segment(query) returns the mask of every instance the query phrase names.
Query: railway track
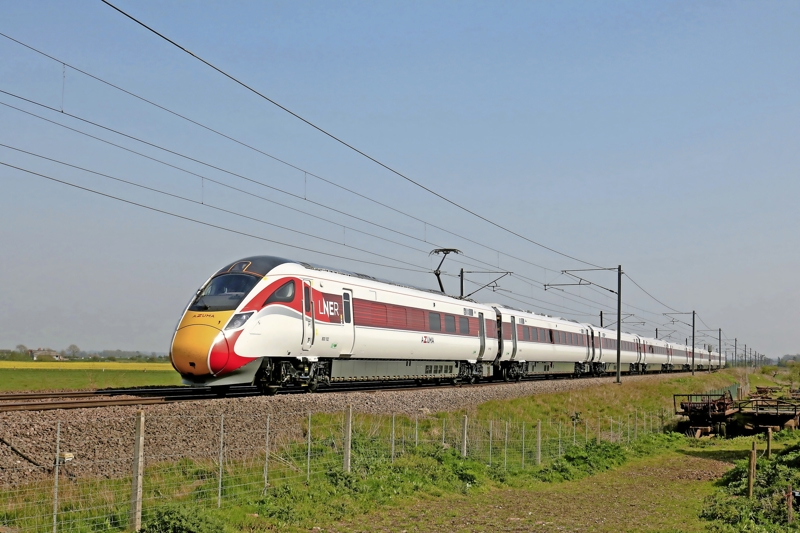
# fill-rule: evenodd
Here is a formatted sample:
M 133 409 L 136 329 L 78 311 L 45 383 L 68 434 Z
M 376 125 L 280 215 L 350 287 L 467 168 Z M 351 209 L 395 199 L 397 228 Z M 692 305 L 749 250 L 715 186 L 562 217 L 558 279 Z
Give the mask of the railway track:
M 111 389 L 92 391 L 86 391 L 0 394 L 0 412 L 19 411 L 36 411 L 68 409 L 97 408 L 115 406 L 146 405 L 191 401 L 220 399 L 261 395 L 255 387 L 240 387 L 228 389 L 224 394 L 210 389 L 201 389 L 184 387 L 157 389 Z M 375 382 L 354 385 L 336 386 L 317 390 L 321 394 L 333 392 L 357 392 L 378 393 L 387 391 L 447 389 L 452 389 L 455 385 L 417 385 L 412 382 L 390 384 Z M 306 389 L 285 389 L 281 394 L 304 394 Z M 489 386 L 496 383 L 486 382 L 472 385 L 460 384 L 455 387 L 474 387 Z M 128 396 L 123 399 L 118 396 Z
M 107 389 L 92 391 L 11 393 L 0 394 L 0 412 L 19 411 L 38 411 L 64 409 L 98 408 L 116 406 L 146 405 L 254 396 L 262 395 L 253 385 L 229 388 L 225 392 L 207 388 L 180 387 Z M 484 387 L 507 383 L 502 381 L 481 382 L 474 384 L 428 384 L 418 385 L 411 381 L 401 382 L 370 382 L 346 384 L 335 384 L 329 387 L 318 389 L 316 394 L 323 394 L 335 392 L 358 392 L 375 393 L 410 390 L 425 390 Z M 302 394 L 308 392 L 303 388 L 289 388 L 281 390 L 280 394 Z M 570 377 L 553 376 L 553 379 L 575 379 Z

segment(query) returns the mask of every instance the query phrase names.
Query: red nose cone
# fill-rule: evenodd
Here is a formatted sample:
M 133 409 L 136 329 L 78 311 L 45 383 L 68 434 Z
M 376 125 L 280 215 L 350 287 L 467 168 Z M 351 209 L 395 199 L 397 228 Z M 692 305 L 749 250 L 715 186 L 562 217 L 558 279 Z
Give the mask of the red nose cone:
M 218 374 L 227 364 L 229 357 L 229 346 L 224 334 L 221 332 L 215 338 L 209 354 L 209 368 L 213 374 Z

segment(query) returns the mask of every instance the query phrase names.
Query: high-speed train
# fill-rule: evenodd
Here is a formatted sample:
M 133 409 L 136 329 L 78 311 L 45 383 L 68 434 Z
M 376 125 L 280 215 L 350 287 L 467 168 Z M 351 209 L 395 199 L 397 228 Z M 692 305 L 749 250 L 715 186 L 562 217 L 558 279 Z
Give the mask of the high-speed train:
M 405 380 L 472 383 L 481 379 L 519 380 L 528 377 L 560 375 L 579 376 L 616 372 L 616 331 L 496 304 L 485 304 L 377 279 L 373 277 L 270 256 L 255 256 L 236 261 L 219 270 L 199 288 L 184 312 L 171 341 L 170 360 L 186 384 L 217 387 L 255 385 L 266 394 L 275 394 L 280 388 L 303 387 L 310 391 L 338 382 Z M 621 371 L 631 374 L 689 370 L 692 363 L 692 348 L 628 333 L 621 333 Z M 696 350 L 693 359 L 698 370 L 725 366 L 718 353 Z

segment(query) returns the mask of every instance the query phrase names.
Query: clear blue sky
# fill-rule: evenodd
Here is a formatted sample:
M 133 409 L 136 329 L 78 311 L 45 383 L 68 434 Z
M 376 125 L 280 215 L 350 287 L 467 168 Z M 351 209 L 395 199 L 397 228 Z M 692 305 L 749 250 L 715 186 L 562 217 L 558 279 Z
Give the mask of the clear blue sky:
M 425 185 L 527 237 L 592 263 L 622 268 L 660 301 L 678 310 L 697 310 L 706 325 L 772 356 L 799 352 L 795 332 L 800 316 L 798 213 L 800 154 L 800 5 L 796 2 L 165 2 L 118 0 L 117 5 L 286 106 Z M 256 240 L 123 204 L 4 167 L 0 169 L 0 238 L 3 244 L 0 346 L 111 348 L 166 352 L 174 324 L 193 291 L 220 266 L 242 256 L 269 253 L 435 288 L 433 275 L 366 264 L 436 266 L 425 252 L 438 245 L 456 248 L 497 267 L 499 254 L 342 191 L 185 123 L 0 37 L 0 89 L 52 106 L 84 117 L 302 197 L 292 198 L 2 94 L 1 101 L 329 220 L 324 221 L 209 183 L 0 105 L 0 143 L 40 154 L 334 241 L 327 242 L 118 183 L 0 147 L 0 161 L 185 216 L 346 259 Z M 187 56 L 98 1 L 4 3 L 0 7 L 1 32 L 314 173 L 436 225 L 500 250 L 499 267 L 536 281 L 553 281 L 560 270 L 586 266 L 532 245 L 457 210 L 346 149 Z M 601 307 L 613 314 L 614 300 L 584 287 L 561 294 L 517 278 L 500 281 L 505 292 L 482 291 L 474 297 L 595 323 Z M 666 327 L 665 308 L 625 280 L 623 291 L 632 332 L 678 329 L 673 338 L 684 340 L 688 327 Z M 303 197 L 407 234 L 400 235 L 303 201 Z M 594 274 L 597 283 L 614 286 L 614 274 Z M 356 233 L 364 230 L 415 249 Z M 447 277 L 447 290 L 457 292 L 457 280 Z M 488 274 L 473 274 L 475 282 L 490 282 Z M 452 261 L 444 267 L 452 274 L 462 265 Z

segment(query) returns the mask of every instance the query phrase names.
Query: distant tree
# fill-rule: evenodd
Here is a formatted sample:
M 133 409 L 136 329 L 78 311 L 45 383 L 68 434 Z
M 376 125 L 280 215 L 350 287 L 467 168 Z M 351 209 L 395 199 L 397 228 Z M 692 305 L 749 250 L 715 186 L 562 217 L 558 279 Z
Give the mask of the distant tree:
M 28 349 L 25 345 L 21 344 L 20 344 L 16 346 L 16 351 L 22 353 L 26 354 L 28 353 Z
M 76 358 L 80 351 L 80 349 L 77 345 L 73 344 L 72 344 L 67 347 L 67 352 L 72 358 Z

